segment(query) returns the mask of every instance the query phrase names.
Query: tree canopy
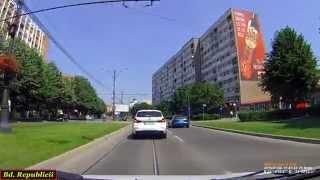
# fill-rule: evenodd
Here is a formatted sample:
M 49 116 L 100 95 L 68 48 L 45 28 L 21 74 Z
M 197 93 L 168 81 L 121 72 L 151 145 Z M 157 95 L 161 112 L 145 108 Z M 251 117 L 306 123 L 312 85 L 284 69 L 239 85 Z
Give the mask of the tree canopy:
M 15 40 L 14 53 L 16 57 L 17 61 L 20 66 L 20 71 L 10 87 L 11 89 L 11 93 L 12 109 L 16 112 L 23 114 L 30 112 L 35 112 L 43 118 L 48 118 L 48 113 L 50 118 L 55 118 L 57 114 L 58 110 L 63 110 L 64 113 L 74 112 L 75 108 L 80 113 L 84 115 L 89 113 L 92 114 L 102 114 L 105 110 L 105 105 L 103 100 L 97 96 L 96 91 L 87 79 L 81 76 L 63 76 L 62 73 L 56 65 L 52 62 L 46 62 L 42 56 L 36 50 L 29 47 L 23 42 L 19 40 Z M 9 49 L 9 42 L 4 40 L 0 34 L 0 53 L 7 53 Z
M 147 103 L 143 102 L 139 103 L 137 103 L 132 107 L 131 107 L 130 112 L 133 116 L 134 115 L 140 110 L 147 109 L 153 109 L 153 106 Z
M 191 112 L 193 114 L 197 114 L 203 111 L 202 110 L 203 104 L 206 104 L 206 112 L 211 112 L 220 107 L 224 105 L 224 95 L 223 90 L 216 85 L 211 84 L 207 82 L 199 82 L 194 84 L 180 87 L 176 90 L 173 96 L 167 101 L 163 101 L 158 105 L 156 107 L 161 110 L 165 112 L 166 115 L 177 113 L 182 114 L 188 114 L 188 106 L 190 102 Z
M 319 76 L 316 69 L 317 62 L 312 50 L 310 44 L 305 41 L 304 37 L 300 34 L 298 35 L 296 31 L 290 27 L 286 27 L 277 32 L 272 43 L 272 51 L 269 53 L 265 62 L 265 73 L 263 76 L 261 85 L 264 90 L 271 93 L 273 100 L 278 101 L 281 97 L 284 103 L 291 104 L 294 102 L 307 99 L 319 80 Z

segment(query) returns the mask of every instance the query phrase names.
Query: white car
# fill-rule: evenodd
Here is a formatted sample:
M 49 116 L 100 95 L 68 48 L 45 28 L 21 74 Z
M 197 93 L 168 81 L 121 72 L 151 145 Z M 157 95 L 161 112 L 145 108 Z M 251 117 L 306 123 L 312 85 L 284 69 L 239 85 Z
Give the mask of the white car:
M 167 134 L 167 123 L 161 112 L 162 111 L 154 110 L 139 110 L 136 114 L 133 123 L 132 128 L 132 132 L 135 137 L 137 134 L 141 134 L 145 132 L 152 132 L 161 133 L 162 137 L 165 138 L 166 138 Z

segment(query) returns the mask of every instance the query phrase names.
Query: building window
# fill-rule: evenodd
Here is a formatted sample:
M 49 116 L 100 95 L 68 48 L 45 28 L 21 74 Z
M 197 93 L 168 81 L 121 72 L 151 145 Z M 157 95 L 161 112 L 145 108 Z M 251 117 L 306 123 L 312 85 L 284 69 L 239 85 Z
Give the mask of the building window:
M 193 49 L 194 48 L 194 44 L 192 43 L 191 42 L 190 48 Z

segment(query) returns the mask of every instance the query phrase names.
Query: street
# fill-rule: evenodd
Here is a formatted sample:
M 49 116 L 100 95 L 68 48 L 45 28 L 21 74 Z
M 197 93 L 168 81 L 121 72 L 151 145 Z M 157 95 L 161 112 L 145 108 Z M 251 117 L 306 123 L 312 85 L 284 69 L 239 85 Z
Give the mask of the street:
M 134 140 L 130 135 L 126 138 L 111 151 L 89 168 L 84 174 L 89 175 L 213 175 L 243 172 L 251 172 L 263 169 L 264 162 L 269 162 L 290 161 L 297 162 L 297 166 L 316 166 L 320 165 L 320 145 L 301 143 L 279 140 L 237 134 L 194 127 L 187 129 L 169 129 L 168 138 L 164 139 L 154 138 L 151 136 L 142 137 Z

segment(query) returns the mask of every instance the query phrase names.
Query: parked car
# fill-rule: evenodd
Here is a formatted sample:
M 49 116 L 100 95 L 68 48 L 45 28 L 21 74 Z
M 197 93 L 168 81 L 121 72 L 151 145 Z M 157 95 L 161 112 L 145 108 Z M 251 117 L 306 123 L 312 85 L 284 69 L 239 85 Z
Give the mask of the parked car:
M 67 121 L 68 120 L 65 114 L 58 114 L 56 121 L 62 121 L 60 122 Z
M 161 111 L 155 110 L 141 110 L 137 112 L 134 118 L 132 126 L 132 132 L 134 137 L 136 137 L 137 134 L 142 134 L 148 132 L 153 132 L 160 133 L 163 138 L 166 138 L 167 136 L 167 123 Z
M 93 120 L 94 118 L 94 117 L 90 115 L 86 115 L 85 118 L 87 120 Z
M 184 127 L 189 128 L 190 124 L 190 120 L 186 117 L 185 116 L 176 115 L 175 117 L 174 115 L 170 121 L 170 122 L 169 126 L 173 128 L 182 127 Z

